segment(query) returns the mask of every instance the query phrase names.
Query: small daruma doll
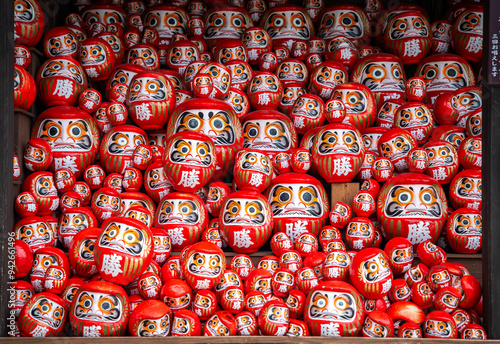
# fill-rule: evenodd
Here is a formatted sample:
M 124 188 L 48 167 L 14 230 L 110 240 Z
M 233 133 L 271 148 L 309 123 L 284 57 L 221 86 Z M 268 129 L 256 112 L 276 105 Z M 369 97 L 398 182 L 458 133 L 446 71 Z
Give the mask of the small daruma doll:
M 80 41 L 79 56 L 79 61 L 81 64 L 89 79 L 93 81 L 104 81 L 108 79 L 112 72 L 116 64 L 116 59 L 113 51 L 110 45 L 104 39 L 98 38 L 89 38 L 81 42 Z
M 258 318 L 259 327 L 263 335 L 268 336 L 283 336 L 285 335 L 289 325 L 289 308 L 283 301 L 279 300 L 270 300 L 266 302 L 260 311 Z
M 129 299 L 124 289 L 116 284 L 104 281 L 92 281 L 81 287 L 76 293 L 73 299 L 69 313 L 69 319 L 72 329 L 76 336 L 94 337 L 123 336 L 125 332 L 130 314 L 130 310 Z
M 464 170 L 456 175 L 451 182 L 449 189 L 449 193 L 451 204 L 455 209 L 464 207 L 474 209 L 481 210 L 482 206 L 482 172 L 479 170 Z
M 247 187 L 255 187 L 259 192 L 263 192 L 269 185 L 271 181 L 273 173 L 272 174 L 273 166 L 271 160 L 268 156 L 256 150 L 244 149 L 239 152 L 236 161 L 234 169 L 234 182 L 239 189 Z
M 283 91 L 283 87 L 282 83 L 275 74 L 268 72 L 260 72 L 251 79 L 247 94 L 251 105 L 254 110 L 260 110 L 264 109 L 269 110 L 277 110 Z
M 123 173 L 127 167 L 132 166 L 132 156 L 137 146 L 141 144 L 144 145 L 147 143 L 147 134 L 141 129 L 131 125 L 124 125 L 111 128 L 103 138 L 101 144 L 99 154 L 101 164 L 105 169 L 107 173 Z
M 24 306 L 19 315 L 18 324 L 21 334 L 25 337 L 48 337 L 57 336 L 63 330 L 67 314 L 63 300 L 55 294 L 48 292 L 44 292 L 34 295 Z
M 365 310 L 361 296 L 357 290 L 349 284 L 341 281 L 326 281 L 321 283 L 310 291 L 305 304 L 304 320 L 314 336 L 348 336 L 352 337 L 358 335 L 362 328 L 363 321 L 365 314 Z
M 70 170 L 74 173 L 76 178 L 79 179 L 86 168 L 94 163 L 99 147 L 99 133 L 94 121 L 85 111 L 74 107 L 66 106 L 57 106 L 47 110 L 38 116 L 34 124 L 31 134 L 31 138 L 41 138 L 48 142 L 52 149 L 53 161 L 50 166 L 51 170 L 57 170 L 61 168 L 66 168 Z
M 323 127 L 317 134 L 314 140 L 311 151 L 315 168 L 322 177 L 328 182 L 350 182 L 358 172 L 361 167 L 366 149 L 360 134 L 358 130 L 352 125 L 339 123 L 333 123 Z
M 341 100 L 345 106 L 346 116 L 343 122 L 353 125 L 359 130 L 367 129 L 369 127 L 374 123 L 377 108 L 374 96 L 368 87 L 362 84 L 350 82 L 352 83 L 344 83 L 336 87 L 332 95 L 333 99 Z
M 175 92 L 169 80 L 164 74 L 157 72 L 143 72 L 134 76 L 130 82 L 130 88 L 127 99 L 127 105 L 131 119 L 143 130 L 163 129 L 175 105 Z
M 59 208 L 59 199 L 57 189 L 56 190 L 52 172 L 41 171 L 39 172 L 35 172 L 28 176 L 23 183 L 22 188 L 22 192 L 30 192 L 33 194 L 38 205 L 38 216 L 43 216 L 52 215 L 53 212 Z
M 29 140 L 26 146 L 23 158 L 26 168 L 31 171 L 44 171 L 48 169 L 51 164 L 53 160 L 52 149 L 48 142 L 41 138 L 34 138 Z
M 102 278 L 122 285 L 126 285 L 140 276 L 147 268 L 153 256 L 153 236 L 151 230 L 143 223 L 135 219 L 114 217 L 102 224 L 102 231 L 95 244 L 94 255 L 98 270 Z
M 325 190 L 322 184 L 314 177 L 300 173 L 287 173 L 274 178 L 266 194 L 271 206 L 275 223 L 275 232 L 284 232 L 289 236 L 294 244 L 300 235 L 307 232 L 317 236 L 322 228 L 326 223 L 329 212 L 329 201 Z
M 407 238 L 414 246 L 426 240 L 430 240 L 435 244 L 442 230 L 446 220 L 448 209 L 448 204 L 443 190 L 440 184 L 434 179 L 423 174 L 405 173 L 396 176 L 387 181 L 379 193 L 377 204 L 377 216 L 380 223 L 383 227 L 385 231 L 386 238 L 391 239 L 397 237 L 402 237 Z
M 378 149 L 381 156 L 384 157 L 389 158 L 393 164 L 396 172 L 404 172 L 408 170 L 407 157 L 410 151 L 417 146 L 416 141 L 410 133 L 400 128 L 393 128 L 384 133 L 380 138 L 378 144 Z
M 216 152 L 214 144 L 210 138 L 206 135 L 201 133 L 186 131 L 182 131 L 170 137 L 167 144 L 163 158 L 165 175 L 175 190 L 183 192 L 194 192 L 207 184 L 212 177 L 216 167 Z
M 303 94 L 297 98 L 290 115 L 297 133 L 304 134 L 310 129 L 321 126 L 325 121 L 325 106 L 323 100 L 318 96 L 311 94 Z
M 221 249 L 216 245 L 208 242 L 199 242 L 189 247 L 189 249 L 185 252 L 185 256 L 182 261 L 182 276 L 194 291 L 197 291 L 207 289 L 212 289 L 224 274 L 226 267 L 226 261 L 225 256 Z
M 181 250 L 187 246 L 197 242 L 203 230 L 207 227 L 208 221 L 208 217 L 206 209 L 202 200 L 199 196 L 188 193 L 173 192 L 163 197 L 158 207 L 155 219 L 154 226 L 167 230 L 172 243 L 172 250 L 177 251 Z
M 223 238 L 234 251 L 238 253 L 253 253 L 259 250 L 266 241 L 270 238 L 274 224 L 272 211 L 268 200 L 254 189 L 249 188 L 233 193 L 227 197 L 223 204 L 219 217 L 221 234 Z

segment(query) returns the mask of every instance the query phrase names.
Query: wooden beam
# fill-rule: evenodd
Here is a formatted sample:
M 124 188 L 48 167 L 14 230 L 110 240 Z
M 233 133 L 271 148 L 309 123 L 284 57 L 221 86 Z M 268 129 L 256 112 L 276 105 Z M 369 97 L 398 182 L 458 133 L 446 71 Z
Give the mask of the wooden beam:
M 0 74 L 3 80 L 0 86 L 0 127 L 2 131 L 2 135 L 0 135 L 0 258 L 0 302 L 0 336 L 7 336 L 7 320 L 9 312 L 8 305 L 10 295 L 8 291 L 9 285 L 8 262 L 8 242 L 9 234 L 13 229 L 13 155 L 14 149 L 13 145 L 14 139 L 14 94 L 13 90 L 14 72 L 14 1 L 3 1 L 3 11 L 2 20 L 0 20 L 0 49 L 3 53 L 0 54 Z
M 493 44 L 495 35 L 500 36 L 500 25 L 499 21 L 500 13 L 500 3 L 496 0 L 487 0 L 484 4 L 485 21 L 484 25 L 483 72 L 483 115 L 482 119 L 483 139 L 483 167 L 482 171 L 483 185 L 483 249 L 483 283 L 484 311 L 483 316 L 485 328 L 489 339 L 500 339 L 500 327 L 498 323 L 500 319 L 500 266 L 499 262 L 500 232 L 498 228 L 500 221 L 500 180 L 498 172 L 500 167 L 500 74 L 494 74 L 494 69 L 500 67 L 500 64 L 496 65 L 494 56 L 500 57 L 492 52 L 499 53 L 498 44 L 494 50 Z
M 349 204 L 349 206 L 352 206 L 352 202 L 355 195 L 359 192 L 360 188 L 360 182 L 351 182 L 349 183 L 335 183 L 331 184 L 331 202 L 330 206 L 332 207 L 337 202 L 343 202 Z

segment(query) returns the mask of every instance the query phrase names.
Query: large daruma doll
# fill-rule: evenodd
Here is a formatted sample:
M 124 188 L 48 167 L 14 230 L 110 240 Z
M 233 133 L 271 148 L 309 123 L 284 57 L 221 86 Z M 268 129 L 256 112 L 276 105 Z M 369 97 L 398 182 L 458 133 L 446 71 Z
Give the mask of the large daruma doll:
M 339 123 L 334 123 L 325 126 L 316 134 L 311 151 L 315 168 L 321 176 L 329 183 L 336 182 L 350 182 L 357 174 L 362 164 L 366 149 L 360 134 L 358 130 L 352 125 Z
M 99 147 L 99 133 L 94 121 L 85 111 L 74 107 L 66 106 L 59 106 L 48 109 L 38 116 L 33 126 L 31 134 L 31 138 L 41 138 L 48 142 L 52 149 L 53 161 L 50 168 L 53 171 L 63 168 L 69 169 L 75 176 L 78 180 L 86 168 L 94 163 Z
M 127 99 L 127 106 L 131 119 L 141 128 L 145 130 L 163 129 L 168 120 L 169 116 L 175 105 L 175 92 L 167 77 L 163 74 L 158 72 L 144 72 L 138 74 L 133 77 L 130 83 L 130 87 Z
M 177 106 L 169 120 L 167 128 L 167 137 L 179 132 L 186 131 L 192 131 L 202 133 L 206 135 L 212 140 L 215 147 L 217 165 L 216 166 L 213 179 L 222 179 L 233 166 L 237 151 L 242 148 L 243 142 L 243 135 L 239 119 L 230 105 L 220 100 L 209 98 L 205 99 L 190 99 Z
M 311 289 L 305 304 L 304 320 L 308 326 L 313 336 L 348 336 L 352 337 L 358 335 L 362 328 L 365 311 L 361 296 L 355 288 L 346 282 L 338 281 L 325 281 Z
M 220 231 L 223 238 L 235 252 L 247 254 L 257 252 L 268 239 L 271 235 L 274 223 L 270 204 L 268 200 L 256 190 L 249 188 L 230 194 L 223 203 L 219 217 L 219 221 Z
M 77 104 L 80 93 L 88 88 L 88 83 L 86 74 L 80 63 L 70 57 L 64 56 L 57 56 L 46 61 L 39 69 L 36 76 L 37 93 L 41 101 L 47 106 L 68 105 L 73 106 Z
M 300 173 L 286 173 L 273 179 L 269 188 L 266 194 L 271 206 L 275 223 L 275 232 L 285 232 L 294 243 L 302 233 L 311 233 L 317 237 L 321 229 L 326 223 L 329 212 L 329 203 L 327 194 L 322 184 L 315 177 Z
M 103 138 L 101 144 L 99 154 L 101 165 L 105 168 L 107 173 L 124 173 L 126 168 L 132 166 L 132 156 L 135 150 L 138 145 L 146 145 L 148 138 L 145 132 L 140 128 L 130 125 L 124 125 L 111 128 Z
M 386 182 L 379 195 L 377 203 L 377 215 L 379 222 L 382 226 L 386 238 L 391 239 L 397 237 L 403 237 L 407 239 L 414 245 L 416 245 L 427 240 L 435 243 L 440 235 L 445 224 L 448 210 L 448 205 L 445 194 L 440 184 L 434 179 L 426 175 L 413 173 L 405 173 L 396 176 Z
M 369 55 L 362 59 L 354 66 L 351 77 L 351 81 L 361 83 L 368 87 L 373 94 L 379 107 L 385 102 L 389 100 L 404 100 L 405 94 L 405 85 L 406 83 L 404 71 L 401 59 L 394 55 L 382 53 L 377 53 Z
M 120 336 L 124 335 L 130 314 L 130 308 L 129 299 L 124 289 L 116 284 L 104 281 L 93 281 L 86 284 L 79 289 L 74 296 L 69 313 L 69 319 L 72 329 L 76 336 L 96 337 L 109 336 Z
M 101 277 L 105 280 L 123 285 L 126 285 L 139 277 L 148 267 L 153 255 L 153 236 L 151 230 L 143 223 L 137 220 L 130 218 L 123 218 L 113 217 L 103 223 L 102 227 L 102 232 L 96 240 L 94 252 L 94 258 Z
M 161 199 L 155 219 L 154 226 L 167 230 L 172 243 L 172 250 L 179 251 L 188 246 L 197 242 L 201 234 L 206 228 L 208 224 L 208 217 L 206 208 L 201 198 L 194 194 L 177 192 L 167 194 L 162 200 Z
M 206 135 L 201 133 L 187 131 L 183 131 L 172 136 L 167 142 L 167 146 L 163 157 L 165 174 L 172 185 L 177 191 L 186 192 L 195 192 L 202 187 L 206 185 L 213 175 L 216 167 L 216 154 L 215 147 L 212 140 Z
M 212 289 L 222 277 L 226 268 L 226 261 L 225 256 L 221 249 L 216 245 L 208 242 L 199 242 L 190 247 L 185 254 L 182 264 L 182 276 L 194 291 Z

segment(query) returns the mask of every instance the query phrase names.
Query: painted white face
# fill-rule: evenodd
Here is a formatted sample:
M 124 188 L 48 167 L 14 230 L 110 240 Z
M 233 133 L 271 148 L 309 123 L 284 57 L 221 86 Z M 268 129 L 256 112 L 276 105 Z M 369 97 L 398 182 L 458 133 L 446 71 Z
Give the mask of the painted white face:
M 221 273 L 221 256 L 218 254 L 207 254 L 198 252 L 189 257 L 187 263 L 188 271 L 198 276 L 205 277 L 218 277 Z
M 368 336 L 368 337 L 372 337 L 379 338 L 387 337 L 388 333 L 388 331 L 386 327 L 377 323 L 371 319 L 370 318 L 366 318 L 364 323 L 363 326 L 362 332 Z
M 482 234 L 482 216 L 478 214 L 460 214 L 454 218 L 453 223 L 453 231 L 458 235 L 477 236 Z
M 278 83 L 279 82 L 276 76 L 274 75 L 258 75 L 253 78 L 249 89 L 251 93 L 266 91 L 276 92 L 279 88 Z
M 408 262 L 413 261 L 413 249 L 412 247 L 408 247 L 406 248 L 396 249 L 392 252 L 392 256 L 391 258 L 393 262 L 399 264 L 403 264 Z
M 100 65 L 104 63 L 108 58 L 107 53 L 108 53 L 105 49 L 103 45 L 97 44 L 91 44 L 85 45 L 80 46 L 80 62 L 82 66 L 95 65 Z
M 385 201 L 384 212 L 385 216 L 392 218 L 440 218 L 442 215 L 442 203 L 435 187 L 431 185 L 396 185 L 391 188 Z
M 54 181 L 52 175 L 47 175 L 49 176 L 41 176 L 36 179 L 35 186 L 36 196 L 43 197 L 53 197 L 58 195 L 57 190 L 54 185 Z
M 309 184 L 280 184 L 273 186 L 269 194 L 269 200 L 273 213 L 273 217 L 283 218 L 294 217 L 317 218 L 322 216 L 324 211 L 324 206 L 318 189 L 315 185 Z
M 273 40 L 278 39 L 290 39 L 309 40 L 311 37 L 311 29 L 305 14 L 299 11 L 275 11 L 267 17 L 266 21 L 264 24 L 264 29 L 267 30 Z
M 429 31 L 428 24 L 423 17 L 417 16 L 406 16 L 397 19 L 394 21 L 389 29 L 389 35 L 392 40 L 397 40 L 405 38 L 416 37 L 429 37 Z
M 366 238 L 371 236 L 373 232 L 373 228 L 369 223 L 357 222 L 351 222 L 348 227 L 347 234 L 352 237 Z
M 344 71 L 334 68 L 327 66 L 322 66 L 319 71 L 315 73 L 315 80 L 319 85 L 326 86 L 333 88 L 338 85 L 347 81 L 348 77 Z
M 31 246 L 37 246 L 49 243 L 53 237 L 51 233 L 52 229 L 48 227 L 46 223 L 42 222 L 37 222 L 19 227 L 16 231 L 16 239 L 22 240 Z
M 338 322 L 343 322 L 347 323 L 351 322 L 355 319 L 357 311 L 357 306 L 354 297 L 348 293 L 325 291 L 315 291 L 311 296 L 307 311 L 309 316 L 311 319 L 326 320 L 330 320 Z
M 460 21 L 458 25 L 458 32 L 477 34 L 483 36 L 483 12 L 473 12 L 471 11 L 464 16 Z
M 369 88 L 373 92 L 385 91 L 390 92 L 405 92 L 405 84 L 403 76 L 402 67 L 399 62 L 371 62 L 364 67 L 361 73 L 360 82 Z
M 200 212 L 197 203 L 191 200 L 185 199 L 170 199 L 164 201 L 161 206 L 159 215 L 158 220 L 159 224 L 187 224 L 192 225 L 197 224 L 200 220 Z
M 343 89 L 339 90 L 335 90 L 331 98 L 340 100 L 344 103 L 347 114 L 357 114 L 364 113 L 367 109 L 367 105 L 368 101 L 366 95 L 362 92 L 357 90 L 349 89 Z
M 125 131 L 121 132 L 117 132 L 113 133 L 107 143 L 107 152 L 112 155 L 123 155 L 131 157 L 137 146 L 141 144 L 144 145 L 146 144 L 146 138 L 141 134 L 134 132 L 128 132 Z
M 63 306 L 50 300 L 46 298 L 40 298 L 30 307 L 29 313 L 32 318 L 45 324 L 54 330 L 58 330 L 62 326 L 66 313 Z
M 104 247 L 135 256 L 138 256 L 142 254 L 146 244 L 146 239 L 144 234 L 141 230 L 122 223 L 110 222 L 103 231 L 98 244 L 100 247 Z
M 164 40 L 169 39 L 175 34 L 186 34 L 187 18 L 182 15 L 181 12 L 174 11 L 160 10 L 152 10 L 147 13 L 144 21 L 144 25 L 155 28 L 158 32 L 159 36 Z
M 382 156 L 388 158 L 392 161 L 404 158 L 406 156 L 407 156 L 412 147 L 411 142 L 406 138 L 402 136 L 398 136 L 386 142 L 381 143 Z
M 76 235 L 80 231 L 84 229 L 89 227 L 89 220 L 87 216 L 83 213 L 65 212 L 61 217 L 59 224 L 59 232 L 64 235 L 65 234 L 71 234 Z
M 374 133 L 370 134 L 363 134 L 362 136 L 363 142 L 367 151 L 373 151 L 378 153 L 378 142 L 382 134 L 378 133 Z
M 439 321 L 429 319 L 425 321 L 424 330 L 426 334 L 438 337 L 441 337 L 446 338 L 451 336 L 452 332 L 452 328 L 451 324 L 445 321 Z
M 481 93 L 468 91 L 459 93 L 452 97 L 452 106 L 459 111 L 460 114 L 464 114 L 472 112 L 482 107 L 482 100 L 480 94 Z
M 421 68 L 418 76 L 423 78 L 427 86 L 427 92 L 436 91 L 454 91 L 464 87 L 469 86 L 471 82 L 463 65 L 458 62 L 452 61 L 437 61 L 435 62 L 429 62 L 423 65 Z
M 222 212 L 222 218 L 224 225 L 262 226 L 265 223 L 268 216 L 266 208 L 263 202 L 259 200 L 252 200 L 235 198 L 227 202 Z
M 74 314 L 75 318 L 83 320 L 111 323 L 119 321 L 122 315 L 123 307 L 121 300 L 117 296 L 108 294 L 84 291 L 79 294 L 77 299 L 74 301 L 76 305 L 74 309 Z
M 357 12 L 349 10 L 335 10 L 327 12 L 322 16 L 319 29 L 318 36 L 326 40 L 339 36 L 344 36 L 350 39 L 359 39 L 363 37 L 364 33 L 363 21 Z
M 246 29 L 251 26 L 251 22 L 248 17 L 241 12 L 231 11 L 215 11 L 206 17 L 205 24 L 205 30 L 204 39 L 220 39 L 225 38 L 240 39 Z
M 87 121 L 79 119 L 45 119 L 40 124 L 37 135 L 37 138 L 42 138 L 50 144 L 53 152 L 86 152 L 90 151 L 94 143 L 94 139 Z
M 124 214 L 130 207 L 135 206 L 141 206 L 146 208 L 150 210 L 151 213 L 154 213 L 154 209 L 151 208 L 145 201 L 136 199 L 132 199 L 122 198 L 121 201 L 121 213 Z
M 168 313 L 166 315 L 158 319 L 145 319 L 140 322 L 138 326 L 138 333 L 139 337 L 165 337 L 169 335 L 170 329 L 170 317 Z
M 169 154 L 169 159 L 174 163 L 197 166 L 205 167 L 209 167 L 212 163 L 212 156 L 213 154 L 211 146 L 207 143 L 203 141 L 194 140 L 188 139 L 184 139 L 180 138 L 173 142 Z
M 351 259 L 349 255 L 343 252 L 337 251 L 328 254 L 325 260 L 324 266 L 331 267 L 341 267 L 345 268 L 349 266 L 351 263 Z
M 205 325 L 207 330 L 214 336 L 228 336 L 229 334 L 229 330 L 219 319 L 217 315 L 215 315 L 209 319 Z
M 188 320 L 188 319 L 176 317 L 174 316 L 172 327 L 172 334 L 174 334 L 182 336 L 186 336 L 191 330 L 191 324 Z
M 216 109 L 205 109 L 201 110 L 188 110 L 179 115 L 175 124 L 175 133 L 183 131 L 193 131 L 202 133 L 210 137 L 213 141 L 215 145 L 225 146 L 234 144 L 236 140 L 233 121 L 228 113 L 224 111 Z
M 151 189 L 153 190 L 162 189 L 167 187 L 171 185 L 167 178 L 165 177 L 164 173 L 164 169 L 165 168 L 162 167 L 158 168 L 150 169 L 145 177 L 145 180 L 148 184 Z
M 298 98 L 292 110 L 292 114 L 295 115 L 303 116 L 311 118 L 317 118 L 320 114 L 321 106 L 319 102 L 315 99 L 303 96 Z
M 482 196 L 482 178 L 462 177 L 458 181 L 457 186 L 454 192 L 461 198 L 471 199 L 476 200 L 481 200 Z
M 139 73 L 131 71 L 120 69 L 119 69 L 111 76 L 111 80 L 110 87 L 113 87 L 116 83 L 125 84 L 130 87 L 130 83 L 135 75 Z
M 270 161 L 269 157 L 263 154 L 256 152 L 246 152 L 240 161 L 239 167 L 244 170 L 257 171 L 261 172 L 267 175 L 271 175 Z
M 83 85 L 85 80 L 84 77 L 84 72 L 81 66 L 74 63 L 70 61 L 63 59 L 55 59 L 48 62 L 44 67 L 41 74 L 41 78 L 56 77 L 54 76 L 63 77 L 71 80 L 67 82 L 73 89 L 73 85 L 72 81 L 76 82 L 81 85 Z
M 125 19 L 121 12 L 105 9 L 90 9 L 82 13 L 82 19 L 86 22 L 89 27 L 95 23 L 100 23 L 105 25 L 112 24 L 118 24 L 124 27 L 125 25 Z
M 129 95 L 128 100 L 131 103 L 139 101 L 161 101 L 166 99 L 169 92 L 168 88 L 162 80 L 154 78 L 145 77 L 141 77 L 134 80 L 130 87 L 130 91 Z
M 45 254 L 37 253 L 35 253 L 32 268 L 30 272 L 30 276 L 35 277 L 33 276 L 40 277 L 44 277 L 46 271 L 50 266 L 54 265 L 58 265 L 56 258 L 54 256 Z
M 388 263 L 383 256 L 379 252 L 376 256 L 365 261 L 362 266 L 362 273 L 364 281 L 368 283 L 375 283 L 384 279 L 392 274 Z
M 47 41 L 46 45 L 49 53 L 52 57 L 61 55 L 66 56 L 74 54 L 77 50 L 77 43 L 75 40 L 73 35 L 69 34 L 64 34 L 66 35 L 61 35 L 52 37 Z
M 346 129 L 334 129 L 324 131 L 319 138 L 318 143 L 318 151 L 320 155 L 343 154 L 355 155 L 360 153 L 361 148 L 362 140 L 358 133 L 352 130 Z
M 291 135 L 288 128 L 284 122 L 273 120 L 247 120 L 243 126 L 244 148 L 259 149 L 273 151 L 287 151 L 291 146 Z
M 271 322 L 281 324 L 288 324 L 289 320 L 289 312 L 288 308 L 284 307 L 272 306 L 274 307 L 270 307 L 266 315 L 267 319 Z

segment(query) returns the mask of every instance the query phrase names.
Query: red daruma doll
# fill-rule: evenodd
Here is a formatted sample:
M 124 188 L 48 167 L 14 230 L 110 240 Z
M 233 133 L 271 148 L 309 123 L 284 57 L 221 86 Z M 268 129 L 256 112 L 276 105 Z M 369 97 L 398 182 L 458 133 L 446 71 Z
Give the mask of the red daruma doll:
M 387 181 L 379 193 L 377 204 L 377 216 L 380 223 L 384 228 L 387 239 L 391 239 L 397 237 L 402 237 L 407 238 L 414 246 L 426 240 L 430 240 L 434 243 L 438 238 L 445 224 L 448 210 L 448 204 L 443 190 L 440 184 L 434 179 L 426 175 L 413 173 L 405 173 L 396 176 Z
M 270 237 L 274 223 L 270 204 L 266 198 L 256 191 L 248 188 L 234 193 L 227 197 L 223 205 L 219 216 L 220 222 L 220 230 L 223 238 L 236 253 L 253 253 L 259 250 L 262 246 Z
M 33 126 L 31 137 L 44 139 L 51 147 L 54 159 L 50 166 L 51 170 L 57 170 L 64 167 L 74 173 L 77 180 L 81 177 L 83 172 L 88 166 L 93 164 L 99 148 L 99 133 L 97 127 L 91 117 L 84 111 L 75 107 L 65 106 L 51 107 L 38 116 Z
M 102 224 L 102 231 L 100 235 L 96 240 L 94 252 L 95 261 L 102 279 L 112 281 L 121 285 L 126 285 L 140 276 L 147 268 L 153 256 L 153 236 L 151 231 L 146 225 L 139 221 L 129 218 L 122 218 L 114 217 Z
M 189 192 L 194 192 L 207 184 L 212 177 L 216 167 L 216 154 L 215 147 L 211 139 L 205 134 L 195 132 L 183 131 L 174 135 L 168 140 L 163 159 L 165 163 L 164 170 L 166 176 L 176 191 Z

